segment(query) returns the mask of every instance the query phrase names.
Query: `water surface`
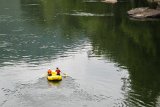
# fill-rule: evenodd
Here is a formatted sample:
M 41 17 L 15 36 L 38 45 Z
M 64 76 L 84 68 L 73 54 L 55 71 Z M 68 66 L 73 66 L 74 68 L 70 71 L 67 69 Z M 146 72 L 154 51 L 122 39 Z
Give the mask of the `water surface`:
M 124 107 L 156 107 L 160 106 L 160 56 L 160 30 L 160 20 L 146 20 L 140 21 L 131 19 L 126 15 L 126 11 L 132 8 L 142 6 L 146 6 L 151 5 L 144 1 L 121 1 L 115 4 L 108 4 L 103 2 L 92 0 L 87 1 L 79 0 L 71 0 L 67 1 L 63 0 L 59 1 L 60 0 L 51 1 L 53 0 L 30 0 L 16 0 L 12 1 L 6 0 L 1 0 L 0 3 L 0 81 L 0 106 L 5 107 L 11 107 L 15 106 L 26 107 L 44 107 L 52 105 L 62 107 L 70 106 L 71 107 Z M 48 68 L 54 69 L 58 67 L 68 76 L 59 82 L 48 82 L 45 75 Z

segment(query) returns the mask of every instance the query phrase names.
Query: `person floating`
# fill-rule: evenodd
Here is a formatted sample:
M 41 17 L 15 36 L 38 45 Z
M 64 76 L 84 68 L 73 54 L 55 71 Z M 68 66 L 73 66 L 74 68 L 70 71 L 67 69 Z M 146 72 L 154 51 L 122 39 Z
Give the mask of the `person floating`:
M 57 66 L 55 73 L 56 71 L 57 75 L 60 75 L 60 71 L 61 72 Z
M 48 76 L 52 76 L 52 70 L 50 69 L 48 69 Z

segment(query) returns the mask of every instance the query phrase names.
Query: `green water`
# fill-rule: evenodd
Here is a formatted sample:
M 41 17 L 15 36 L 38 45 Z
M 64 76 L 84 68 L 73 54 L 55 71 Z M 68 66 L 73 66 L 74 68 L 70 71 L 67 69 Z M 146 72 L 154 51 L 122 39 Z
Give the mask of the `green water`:
M 120 1 L 115 4 L 108 4 L 103 2 L 92 0 L 87 1 L 83 0 L 29 0 L 16 0 L 12 1 L 6 0 L 1 0 L 0 3 L 0 97 L 0 107 L 11 107 L 15 106 L 26 107 L 44 107 L 48 106 L 71 107 L 139 107 L 160 107 L 160 34 L 160 20 L 147 19 L 143 20 L 138 20 L 132 19 L 127 16 L 126 12 L 133 8 L 151 5 L 144 0 L 142 1 Z M 47 81 L 45 74 L 48 68 L 54 69 L 58 66 L 67 76 L 60 82 L 51 82 Z

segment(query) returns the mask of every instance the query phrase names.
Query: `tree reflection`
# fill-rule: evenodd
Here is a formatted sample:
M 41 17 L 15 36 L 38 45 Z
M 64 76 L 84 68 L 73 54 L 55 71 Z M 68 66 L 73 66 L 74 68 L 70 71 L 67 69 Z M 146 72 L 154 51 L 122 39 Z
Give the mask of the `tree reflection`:
M 141 22 L 131 21 L 127 18 L 124 16 L 118 17 L 121 15 L 119 14 L 115 14 L 115 16 L 111 18 L 102 19 L 105 21 L 100 21 L 98 18 L 94 20 L 94 19 L 89 21 L 93 21 L 92 22 L 85 24 L 88 30 L 87 30 L 90 35 L 90 40 L 91 38 L 93 48 L 93 52 L 98 55 L 105 55 L 107 59 L 111 59 L 113 61 L 117 62 L 122 66 L 126 66 L 128 69 L 130 76 L 130 81 L 131 79 L 130 86 L 131 90 L 127 92 L 128 94 L 126 100 L 129 104 L 134 106 L 143 105 L 147 106 L 147 104 L 153 105 L 155 106 L 157 102 L 157 99 L 159 94 L 160 86 L 157 84 L 160 84 L 160 71 L 159 73 L 160 67 L 160 53 L 159 36 L 160 30 L 159 32 L 160 27 L 159 22 Z M 113 11 L 116 13 L 122 13 L 121 8 L 123 7 L 119 6 Z M 143 102 L 134 101 L 132 99 L 136 99 Z M 92 23 L 97 23 L 94 25 L 89 25 Z M 141 96 L 136 96 L 136 95 L 140 95 Z

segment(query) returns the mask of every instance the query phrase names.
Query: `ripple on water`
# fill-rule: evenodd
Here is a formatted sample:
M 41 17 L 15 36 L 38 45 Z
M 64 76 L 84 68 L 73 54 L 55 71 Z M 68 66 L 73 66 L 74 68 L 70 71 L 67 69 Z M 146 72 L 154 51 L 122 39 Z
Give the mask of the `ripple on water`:
M 27 6 L 39 6 L 41 4 L 26 4 L 28 5 L 24 5 Z
M 110 17 L 108 16 L 114 16 L 114 14 L 113 13 L 103 14 L 90 13 L 84 12 L 75 12 L 73 13 L 65 13 L 61 14 L 64 15 L 77 16 L 84 16 L 86 17 L 91 16 L 89 17 L 93 16 L 102 17 L 108 17 L 106 16 Z
M 129 95 L 125 95 L 126 97 L 126 99 L 122 100 L 125 104 L 126 105 L 136 107 L 147 107 L 145 106 L 149 107 L 153 107 L 154 105 L 154 103 L 152 102 L 146 102 L 142 101 L 141 96 L 142 98 L 142 96 L 134 92 L 129 92 Z
M 57 82 L 51 82 L 47 81 L 47 79 L 43 77 L 44 78 L 40 78 L 36 83 L 29 83 L 25 84 L 19 83 L 13 91 L 15 93 L 12 93 L 12 98 L 14 100 L 16 99 L 17 101 L 22 102 L 21 105 L 22 106 L 26 105 L 29 106 L 38 106 L 42 107 L 46 106 L 50 106 L 50 104 L 53 104 L 59 106 L 63 106 L 66 104 L 73 107 L 76 105 L 80 107 L 83 105 L 93 104 L 93 103 L 98 104 L 102 101 L 104 101 L 108 99 L 109 97 L 102 95 L 97 95 L 89 93 L 86 90 L 82 89 L 78 83 L 76 83 L 74 79 L 70 77 L 63 78 L 63 81 Z M 10 102 L 10 105 L 17 105 L 17 103 L 9 101 L 12 99 L 10 99 L 9 98 L 7 102 L 5 102 L 4 106 L 9 104 Z
M 8 15 L 0 15 L 0 23 L 3 22 L 5 22 L 12 19 L 12 16 Z
M 3 22 L 8 23 L 17 22 L 21 22 L 32 21 L 35 19 L 28 17 L 24 18 L 18 17 L 14 17 L 10 15 L 0 15 L 0 23 L 5 23 Z M 18 31 L 16 30 L 20 31 L 18 30 L 22 31 L 24 29 L 21 28 L 20 29 L 12 30 L 14 31 Z
M 12 45 L 11 43 L 5 41 L 1 41 L 0 44 L 0 48 L 4 48 Z
M 0 36 L 6 36 L 8 34 L 0 34 Z

